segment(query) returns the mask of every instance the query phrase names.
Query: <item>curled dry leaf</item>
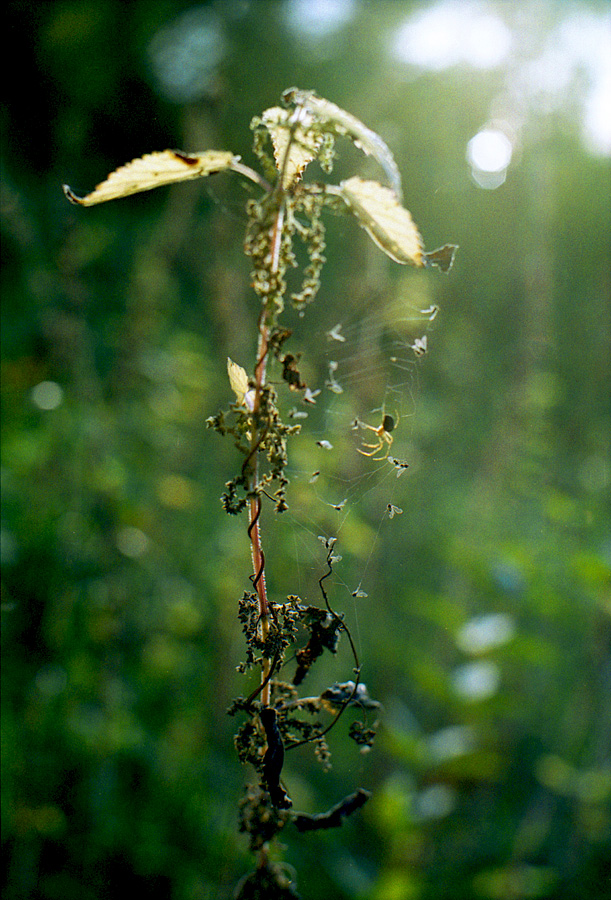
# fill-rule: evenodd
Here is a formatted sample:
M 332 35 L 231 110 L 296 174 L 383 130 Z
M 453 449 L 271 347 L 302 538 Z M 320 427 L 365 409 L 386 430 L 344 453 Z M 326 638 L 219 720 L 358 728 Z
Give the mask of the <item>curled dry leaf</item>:
M 391 258 L 401 264 L 411 264 L 420 267 L 424 265 L 422 240 L 409 212 L 399 203 L 396 194 L 390 189 L 375 182 L 354 177 L 340 183 L 339 193 L 358 220 L 360 225 L 367 231 L 374 242 Z
M 430 267 L 435 266 L 440 269 L 443 273 L 447 274 L 453 266 L 456 251 L 459 249 L 457 245 L 448 244 L 424 254 L 424 262 L 425 266 Z
M 307 118 L 311 119 L 306 111 L 300 110 L 302 125 L 299 119 L 294 113 L 280 107 L 273 107 L 264 111 L 261 118 L 269 133 L 272 143 L 276 167 L 281 175 L 283 188 L 288 188 L 300 178 L 307 165 L 315 158 L 323 140 L 322 135 L 307 129 Z
M 113 172 L 90 193 L 83 197 L 77 197 L 68 185 L 64 185 L 64 192 L 69 200 L 77 205 L 89 206 L 152 189 L 164 185 L 206 176 L 229 168 L 240 161 L 238 157 L 229 152 L 211 150 L 199 153 L 188 154 L 178 151 L 166 150 L 148 154 L 122 166 Z
M 344 135 L 352 139 L 356 146 L 366 154 L 375 158 L 384 171 L 398 199 L 402 200 L 401 177 L 397 165 L 389 148 L 380 136 L 366 126 L 357 118 L 332 102 L 320 97 L 313 91 L 290 88 L 283 93 L 283 101 L 304 109 L 316 117 L 319 121 L 331 124 L 337 133 Z

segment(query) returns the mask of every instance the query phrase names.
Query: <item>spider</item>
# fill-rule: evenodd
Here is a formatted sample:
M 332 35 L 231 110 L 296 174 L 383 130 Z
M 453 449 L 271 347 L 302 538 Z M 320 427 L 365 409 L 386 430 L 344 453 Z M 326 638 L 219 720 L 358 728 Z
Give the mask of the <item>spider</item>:
M 363 443 L 363 447 L 368 449 L 358 449 L 358 452 L 365 456 L 380 460 L 387 459 L 393 442 L 393 437 L 391 433 L 395 427 L 395 420 L 390 414 L 385 414 L 381 424 L 377 427 L 364 423 L 360 423 L 361 427 L 374 432 L 378 440 L 374 443 Z M 386 444 L 386 452 L 379 456 L 374 455 L 384 450 Z

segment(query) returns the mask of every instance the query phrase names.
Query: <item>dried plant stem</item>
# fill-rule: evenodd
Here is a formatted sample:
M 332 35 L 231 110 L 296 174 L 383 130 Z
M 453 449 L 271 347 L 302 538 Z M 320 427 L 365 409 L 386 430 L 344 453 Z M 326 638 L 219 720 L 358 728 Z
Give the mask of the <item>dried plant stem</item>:
M 266 641 L 269 631 L 269 610 L 265 577 L 265 557 L 262 549 L 259 522 L 261 510 L 261 499 L 259 495 L 250 500 L 249 515 L 249 531 L 254 573 L 253 583 L 256 589 L 259 603 L 260 629 L 262 641 Z M 261 702 L 263 706 L 269 706 L 270 688 L 269 678 L 270 666 L 270 660 L 267 656 L 262 659 L 261 679 L 263 686 L 261 693 Z M 256 477 L 256 467 L 252 478 Z
M 260 493 L 251 497 L 249 507 L 249 523 L 248 532 L 251 544 L 251 551 L 253 566 L 253 584 L 258 596 L 261 638 L 265 643 L 269 630 L 269 615 L 265 571 L 265 556 L 262 548 L 260 523 L 262 501 Z M 259 336 L 259 350 L 255 372 L 254 420 L 259 410 L 261 389 L 265 376 L 267 352 L 267 327 L 262 321 Z M 251 441 L 252 452 L 250 490 L 253 495 L 258 485 L 258 447 L 261 437 L 257 429 L 253 429 Z M 270 661 L 268 657 L 263 657 L 261 676 L 263 687 L 261 694 L 261 702 L 264 707 L 269 705 L 270 690 L 269 681 Z
M 253 583 L 258 596 L 261 640 L 266 642 L 269 632 L 269 609 L 265 573 L 265 556 L 262 548 L 260 524 L 261 508 L 261 494 L 257 493 L 258 479 L 258 451 L 261 440 L 261 435 L 258 428 L 254 426 L 251 438 L 251 458 L 249 520 L 248 532 L 251 544 L 251 552 L 254 572 Z M 264 304 L 259 319 L 257 356 L 254 373 L 255 386 L 253 408 L 253 421 L 256 422 L 260 408 L 262 388 L 265 382 L 269 345 L 270 321 L 276 315 L 276 307 L 269 297 Z M 281 190 L 278 199 L 278 206 L 270 236 L 270 274 L 275 279 L 278 275 L 284 218 L 284 202 Z M 270 701 L 270 675 L 271 659 L 265 655 L 262 660 L 261 675 L 261 706 L 268 706 Z

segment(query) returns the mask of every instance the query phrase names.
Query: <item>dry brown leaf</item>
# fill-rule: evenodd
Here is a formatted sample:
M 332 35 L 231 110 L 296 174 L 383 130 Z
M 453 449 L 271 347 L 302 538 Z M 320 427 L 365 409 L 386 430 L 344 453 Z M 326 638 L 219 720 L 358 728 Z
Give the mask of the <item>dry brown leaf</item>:
M 450 271 L 453 265 L 456 252 L 459 248 L 456 245 L 448 244 L 434 250 L 423 254 L 424 260 L 424 264 L 429 267 L 436 266 L 441 271 L 446 274 Z

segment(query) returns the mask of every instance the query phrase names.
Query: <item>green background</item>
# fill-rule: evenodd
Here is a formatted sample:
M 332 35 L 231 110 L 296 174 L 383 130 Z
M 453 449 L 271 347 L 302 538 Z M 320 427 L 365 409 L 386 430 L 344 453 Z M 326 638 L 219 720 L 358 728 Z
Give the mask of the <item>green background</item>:
M 328 585 L 356 638 L 365 683 L 384 708 L 374 751 L 361 756 L 340 725 L 330 736 L 334 768 L 324 774 L 305 747 L 288 756 L 284 777 L 298 809 L 316 814 L 361 785 L 374 796 L 341 830 L 302 836 L 286 828 L 282 853 L 304 897 L 373 900 L 600 898 L 610 889 L 611 823 L 610 252 L 609 153 L 589 147 L 582 134 L 602 42 L 611 40 L 607 2 L 432 3 L 374 2 L 329 5 L 347 16 L 324 32 L 324 5 L 281 2 L 66 2 L 8 2 L 3 9 L 5 43 L 12 55 L 2 105 L 2 799 L 5 897 L 95 900 L 129 889 L 149 898 L 227 898 L 252 863 L 235 823 L 244 773 L 235 755 L 228 703 L 253 685 L 235 671 L 245 652 L 235 610 L 251 574 L 245 521 L 224 515 L 218 497 L 241 463 L 231 443 L 205 428 L 205 418 L 231 402 L 225 357 L 252 368 L 258 311 L 242 249 L 245 199 L 256 191 L 229 174 L 84 210 L 67 204 L 60 184 L 84 194 L 121 163 L 155 149 L 229 149 L 254 166 L 249 122 L 292 85 L 314 89 L 376 129 L 392 148 L 402 173 L 405 199 L 429 250 L 449 241 L 461 246 L 451 274 L 408 270 L 389 261 L 350 219 L 328 215 L 328 257 L 319 298 L 302 319 L 286 312 L 307 383 L 322 388 L 336 350 L 344 395 L 322 394 L 291 448 L 290 512 L 262 522 L 271 597 L 293 593 L 318 604 L 325 556 L 316 536 L 337 533 L 342 559 Z M 468 141 L 487 124 L 502 121 L 515 150 L 504 184 L 492 191 L 476 186 L 465 157 Z M 411 464 L 399 481 L 389 464 L 361 457 L 351 419 L 379 424 L 382 406 L 398 419 L 392 452 Z M 311 676 L 312 693 L 351 677 L 353 661 L 346 646 Z M 476 38 L 482 15 L 511 40 L 496 66 L 476 63 L 489 37 Z M 406 20 L 418 24 L 419 66 L 393 57 L 392 43 Z M 380 173 L 345 141 L 334 178 Z M 418 361 L 408 347 L 424 328 L 415 311 L 432 304 L 441 309 L 426 331 L 430 352 Z M 338 322 L 351 340 L 337 348 L 324 334 Z M 390 521 L 383 511 L 391 501 L 404 511 Z M 323 438 L 335 445 L 326 455 L 314 442 Z M 298 401 L 281 389 L 285 411 Z M 350 596 L 360 582 L 367 598 Z

